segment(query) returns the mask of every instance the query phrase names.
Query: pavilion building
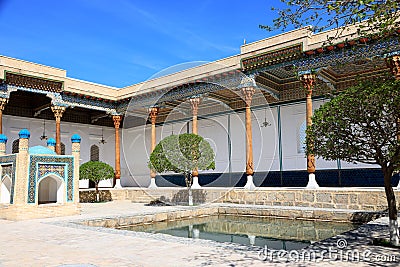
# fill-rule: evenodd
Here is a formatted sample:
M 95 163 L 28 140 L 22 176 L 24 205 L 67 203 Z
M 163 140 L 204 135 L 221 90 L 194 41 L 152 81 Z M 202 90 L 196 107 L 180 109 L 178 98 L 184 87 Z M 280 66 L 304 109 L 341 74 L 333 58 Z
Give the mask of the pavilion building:
M 117 88 L 70 78 L 65 70 L 0 55 L 0 133 L 9 137 L 5 154 L 17 153 L 21 129 L 27 128 L 31 133 L 30 145 L 45 145 L 48 137 L 56 140 L 55 150 L 56 154 L 71 154 L 71 147 L 67 145 L 72 133 L 81 136 L 80 163 L 92 160 L 101 160 L 115 167 L 115 181 L 103 181 L 100 186 L 139 186 L 146 187 L 184 185 L 177 175 L 151 173 L 147 166 L 149 155 L 157 142 L 167 135 L 189 132 L 201 135 L 211 143 L 216 153 L 216 170 L 204 172 L 194 170 L 195 186 L 244 186 L 248 189 L 258 186 L 308 187 L 327 186 L 383 186 L 383 179 L 378 166 L 315 159 L 311 156 L 306 157 L 304 151 L 305 129 L 311 121 L 312 112 L 327 100 L 326 95 L 333 91 L 342 90 L 364 78 L 377 78 L 390 73 L 400 78 L 400 45 L 398 36 L 382 39 L 357 38 L 352 28 L 333 44 L 326 44 L 327 36 L 335 34 L 336 30 L 312 34 L 309 28 L 302 28 L 241 46 L 240 54 L 163 76 L 122 88 Z M 80 181 L 80 188 L 91 186 L 88 182 Z

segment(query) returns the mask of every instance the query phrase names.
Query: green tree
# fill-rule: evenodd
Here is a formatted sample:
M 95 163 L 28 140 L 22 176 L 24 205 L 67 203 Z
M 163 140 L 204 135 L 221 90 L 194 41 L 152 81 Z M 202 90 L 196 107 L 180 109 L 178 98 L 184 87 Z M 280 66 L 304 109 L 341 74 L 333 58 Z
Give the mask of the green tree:
M 341 35 L 344 30 L 352 25 L 356 25 L 358 34 L 364 36 L 375 34 L 382 36 L 392 33 L 399 28 L 399 19 L 400 0 L 356 0 L 352 1 L 346 0 L 341 1 L 319 0 L 280 0 L 286 4 L 286 8 L 272 9 L 278 12 L 278 17 L 273 20 L 273 26 L 265 25 L 261 25 L 258 27 L 271 31 L 277 29 L 285 30 L 290 26 L 299 28 L 311 25 L 314 32 L 320 32 L 332 28 L 337 28 L 336 36 L 332 36 L 329 41 L 332 41 Z
M 159 142 L 151 154 L 149 164 L 148 163 L 149 168 L 161 173 L 170 171 L 184 175 L 189 197 L 189 205 L 193 205 L 192 192 L 191 188 L 193 180 L 192 173 L 193 169 L 204 170 L 215 169 L 214 153 L 209 143 L 200 136 L 193 134 L 182 134 L 180 135 L 172 135 L 165 138 Z
M 80 166 L 79 171 L 79 175 L 80 175 L 79 179 L 84 180 L 82 179 L 87 179 L 92 181 L 95 183 L 95 187 L 97 199 L 98 202 L 99 200 L 99 196 L 98 185 L 101 180 L 113 179 L 114 175 L 114 171 L 112 167 L 106 163 L 99 161 L 88 161 Z
M 363 81 L 339 94 L 316 110 L 312 118 L 313 124 L 307 128 L 307 145 L 306 154 L 310 153 L 328 160 L 342 160 L 355 163 L 377 164 L 381 167 L 388 206 L 390 226 L 390 242 L 395 245 L 399 245 L 399 231 L 397 223 L 397 209 L 395 196 L 392 186 L 392 177 L 395 171 L 400 170 L 400 131 L 399 127 L 400 93 L 400 81 L 390 78 L 372 81 Z

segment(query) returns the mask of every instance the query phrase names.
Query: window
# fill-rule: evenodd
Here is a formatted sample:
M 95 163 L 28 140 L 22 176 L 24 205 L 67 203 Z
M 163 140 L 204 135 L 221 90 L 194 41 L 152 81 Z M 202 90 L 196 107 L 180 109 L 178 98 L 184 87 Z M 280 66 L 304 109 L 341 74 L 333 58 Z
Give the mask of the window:
M 61 142 L 60 146 L 61 144 L 61 155 L 65 155 L 65 144 Z
M 99 147 L 96 145 L 92 145 L 90 148 L 90 160 L 93 161 L 99 161 Z
M 12 153 L 15 154 L 13 153 L 18 153 L 19 151 L 19 139 L 17 139 L 13 141 L 12 146 Z

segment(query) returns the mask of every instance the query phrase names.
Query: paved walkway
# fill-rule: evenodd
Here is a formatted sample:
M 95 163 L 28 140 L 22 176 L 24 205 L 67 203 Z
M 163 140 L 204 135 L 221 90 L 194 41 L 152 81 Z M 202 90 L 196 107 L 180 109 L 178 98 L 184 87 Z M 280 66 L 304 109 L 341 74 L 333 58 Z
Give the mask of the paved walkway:
M 369 244 L 373 236 L 383 236 L 388 232 L 387 225 L 384 219 L 365 225 L 358 229 L 342 236 L 332 238 L 323 242 L 316 243 L 310 247 L 318 252 L 322 250 L 331 248 L 336 249 L 341 239 L 346 240 L 347 244 L 343 251 L 350 251 L 357 250 L 363 252 L 370 250 L 367 260 L 361 263 L 353 258 L 353 262 L 327 261 L 327 254 L 324 261 L 318 262 L 300 261 L 296 263 L 284 263 L 276 261 L 277 257 L 273 256 L 275 262 L 271 262 L 271 251 L 264 252 L 258 248 L 247 248 L 234 245 L 226 245 L 211 241 L 180 238 L 157 234 L 138 233 L 104 228 L 94 228 L 75 224 L 70 221 L 92 218 L 120 216 L 167 211 L 171 211 L 188 207 L 152 207 L 141 204 L 120 201 L 107 203 L 91 204 L 82 204 L 82 214 L 68 217 L 30 220 L 17 222 L 0 220 L 0 266 L 138 266 L 280 266 L 284 265 L 291 266 L 333 266 L 351 265 L 358 266 L 399 266 L 400 256 L 400 250 L 396 249 L 373 246 Z M 297 257 L 293 253 L 292 258 Z M 387 260 L 382 262 L 376 260 Z

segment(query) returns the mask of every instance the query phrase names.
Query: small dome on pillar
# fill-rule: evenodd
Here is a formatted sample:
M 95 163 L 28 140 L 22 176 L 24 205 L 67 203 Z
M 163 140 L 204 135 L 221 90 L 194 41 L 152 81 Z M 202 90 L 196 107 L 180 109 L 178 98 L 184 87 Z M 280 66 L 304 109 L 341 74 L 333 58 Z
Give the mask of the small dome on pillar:
M 6 135 L 2 134 L 0 134 L 0 143 L 7 143 L 7 141 L 8 139 Z
M 73 136 L 72 134 L 71 141 L 73 143 L 80 143 L 81 142 L 81 138 L 78 134 L 74 134 Z
M 47 141 L 47 146 L 55 146 L 56 144 L 56 140 L 53 138 L 49 138 Z
M 22 139 L 29 139 L 30 137 L 30 133 L 28 129 L 22 129 L 19 133 L 19 138 Z

